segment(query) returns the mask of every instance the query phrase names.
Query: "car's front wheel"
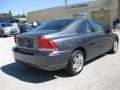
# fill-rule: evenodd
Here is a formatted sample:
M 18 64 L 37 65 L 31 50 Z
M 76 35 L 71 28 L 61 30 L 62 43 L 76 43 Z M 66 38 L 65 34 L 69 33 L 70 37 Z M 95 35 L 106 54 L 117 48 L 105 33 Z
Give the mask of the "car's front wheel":
M 1 37 L 4 37 L 4 32 L 2 30 L 1 35 Z
M 84 54 L 82 51 L 78 50 L 77 50 L 75 51 L 74 51 L 71 57 L 67 68 L 66 69 L 68 73 L 74 76 L 75 75 L 79 74 L 82 70 L 84 66 L 85 59 Z
M 118 41 L 119 40 L 115 39 L 113 44 L 112 49 L 110 52 L 113 54 L 115 54 L 118 50 Z

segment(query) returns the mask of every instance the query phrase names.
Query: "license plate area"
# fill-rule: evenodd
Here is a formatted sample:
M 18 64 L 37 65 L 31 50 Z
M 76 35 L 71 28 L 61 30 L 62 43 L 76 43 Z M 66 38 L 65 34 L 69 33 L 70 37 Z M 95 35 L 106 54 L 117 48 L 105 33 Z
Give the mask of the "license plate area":
M 29 48 L 33 48 L 33 39 L 29 38 L 18 38 L 17 42 L 18 40 L 18 45 L 21 47 Z

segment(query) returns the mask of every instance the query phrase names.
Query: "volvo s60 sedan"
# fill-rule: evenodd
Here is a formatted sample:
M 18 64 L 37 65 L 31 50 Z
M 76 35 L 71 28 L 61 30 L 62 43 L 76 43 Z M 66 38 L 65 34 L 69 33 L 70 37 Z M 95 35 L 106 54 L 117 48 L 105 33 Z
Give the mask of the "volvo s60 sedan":
M 16 61 L 21 63 L 29 65 L 35 67 L 50 71 L 52 70 L 65 69 L 66 69 L 67 72 L 72 75 L 76 75 L 80 73 L 82 70 L 86 61 L 87 61 L 98 56 L 107 52 L 116 53 L 118 49 L 118 44 L 119 40 L 117 35 L 113 33 L 112 32 L 109 28 L 104 28 L 100 22 L 95 20 L 89 19 L 62 19 L 60 20 L 56 20 L 50 21 L 36 28 L 29 32 L 25 33 L 15 36 L 16 47 L 13 48 L 14 56 Z

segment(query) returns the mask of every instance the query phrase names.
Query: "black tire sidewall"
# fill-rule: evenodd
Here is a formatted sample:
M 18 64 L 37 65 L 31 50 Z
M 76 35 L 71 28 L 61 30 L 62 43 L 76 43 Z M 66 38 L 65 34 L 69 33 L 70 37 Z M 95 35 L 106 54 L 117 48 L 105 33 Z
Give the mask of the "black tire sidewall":
M 4 37 L 4 32 L 1 32 L 1 37 Z
M 84 67 L 85 57 L 83 52 L 79 50 L 77 50 L 73 52 L 71 57 L 70 58 L 68 65 L 67 70 L 68 73 L 74 76 L 78 74 L 82 71 L 83 67 Z M 81 54 L 83 56 L 83 60 L 84 60 L 82 68 L 79 72 L 75 72 L 75 70 L 73 68 L 73 59 L 76 54 Z
M 116 40 L 117 44 L 117 48 L 118 48 L 118 42 L 116 38 L 113 43 L 111 54 L 112 52 L 114 54 L 118 52 L 116 51 L 114 51 L 114 43 Z M 117 49 L 117 50 L 118 50 L 118 49 Z

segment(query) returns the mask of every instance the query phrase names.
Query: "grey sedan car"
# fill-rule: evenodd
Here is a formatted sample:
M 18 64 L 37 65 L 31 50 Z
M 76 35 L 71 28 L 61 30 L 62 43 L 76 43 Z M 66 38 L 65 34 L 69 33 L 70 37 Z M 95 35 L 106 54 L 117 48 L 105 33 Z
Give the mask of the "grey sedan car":
M 72 75 L 76 75 L 80 73 L 82 70 L 86 61 L 87 61 L 98 56 L 107 52 L 116 53 L 118 49 L 118 44 L 119 40 L 117 35 L 113 33 L 112 32 L 110 29 L 106 28 L 103 27 L 101 23 L 95 20 L 87 19 L 63 19 L 61 20 L 56 20 L 48 22 L 36 28 L 29 32 L 22 34 L 18 35 L 15 37 L 16 47 L 13 48 L 14 56 L 16 61 L 21 63 L 29 65 L 35 67 L 50 71 L 52 70 L 65 69 L 66 69 L 67 72 Z
M 0 36 L 3 37 L 6 35 L 7 36 L 17 34 L 21 33 L 20 32 L 18 27 L 13 27 L 11 23 L 0 23 Z

